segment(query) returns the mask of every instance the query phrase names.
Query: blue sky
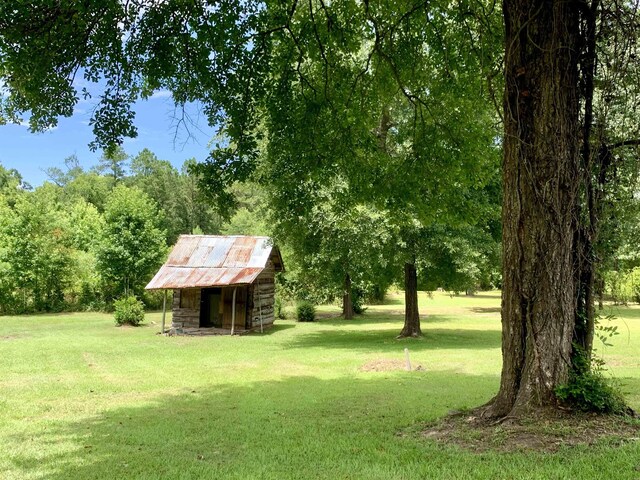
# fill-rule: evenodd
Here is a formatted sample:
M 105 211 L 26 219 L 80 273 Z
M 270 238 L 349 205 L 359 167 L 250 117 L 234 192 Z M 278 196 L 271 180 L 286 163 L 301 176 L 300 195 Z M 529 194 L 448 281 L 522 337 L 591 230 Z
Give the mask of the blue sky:
M 36 134 L 30 133 L 26 125 L 0 125 L 0 164 L 6 168 L 15 168 L 21 173 L 25 181 L 36 187 L 47 179 L 44 169 L 56 166 L 64 169 L 64 159 L 69 156 L 75 154 L 83 167 L 88 168 L 96 164 L 102 152 L 91 152 L 88 147 L 93 138 L 91 128 L 88 124 L 93 104 L 89 101 L 82 100 L 77 104 L 73 117 L 60 119 L 58 126 L 53 130 Z M 138 138 L 125 140 L 123 147 L 128 154 L 134 156 L 144 148 L 148 148 L 161 159 L 168 160 L 179 169 L 184 161 L 194 157 L 200 161 L 207 157 L 208 151 L 208 144 L 214 134 L 214 130 L 207 126 L 206 119 L 195 105 L 189 105 L 188 110 L 189 117 L 193 125 L 189 125 L 188 130 L 183 126 L 178 126 L 171 96 L 165 91 L 158 91 L 148 100 L 139 102 L 133 107 L 136 114 L 135 124 L 138 129 Z

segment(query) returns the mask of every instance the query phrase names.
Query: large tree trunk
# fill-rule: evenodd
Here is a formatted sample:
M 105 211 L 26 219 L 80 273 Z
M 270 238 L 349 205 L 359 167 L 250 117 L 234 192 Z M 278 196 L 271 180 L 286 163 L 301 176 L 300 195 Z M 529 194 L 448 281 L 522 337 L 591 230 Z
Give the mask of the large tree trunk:
M 556 406 L 554 388 L 567 381 L 571 362 L 571 342 L 575 319 L 575 295 L 573 261 L 574 234 L 572 220 L 578 198 L 579 175 L 578 30 L 578 3 L 553 0 L 504 0 L 505 34 L 505 125 L 503 175 L 504 188 L 503 215 L 503 250 L 502 339 L 503 366 L 499 393 L 489 404 L 485 414 L 493 416 L 519 415 L 543 407 Z
M 344 282 L 343 297 L 343 314 L 344 318 L 349 320 L 354 318 L 354 314 L 352 298 L 352 288 L 350 275 L 346 274 Z
M 409 337 L 418 337 L 422 335 L 420 325 L 420 321 L 418 303 L 417 278 L 417 273 L 415 263 L 411 262 L 406 262 L 404 266 L 405 307 L 405 321 L 404 326 L 398 338 Z

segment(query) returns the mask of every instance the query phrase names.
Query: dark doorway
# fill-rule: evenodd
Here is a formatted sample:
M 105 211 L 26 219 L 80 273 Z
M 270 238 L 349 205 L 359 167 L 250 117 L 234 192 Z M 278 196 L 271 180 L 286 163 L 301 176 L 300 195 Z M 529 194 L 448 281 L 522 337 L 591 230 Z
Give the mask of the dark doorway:
M 201 296 L 200 324 L 200 328 L 222 327 L 222 313 L 221 288 L 207 288 L 202 289 Z

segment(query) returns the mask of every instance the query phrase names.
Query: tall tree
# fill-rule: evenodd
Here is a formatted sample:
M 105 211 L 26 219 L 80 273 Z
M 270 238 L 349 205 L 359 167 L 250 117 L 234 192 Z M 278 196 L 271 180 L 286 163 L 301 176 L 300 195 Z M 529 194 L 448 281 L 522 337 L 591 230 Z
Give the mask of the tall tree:
M 105 149 L 103 153 L 99 159 L 99 163 L 96 169 L 98 172 L 112 179 L 114 185 L 125 177 L 126 173 L 127 163 L 129 159 L 129 155 L 125 152 L 123 148 L 118 146 L 119 147 L 112 147 Z
M 97 251 L 98 267 L 100 274 L 107 280 L 113 282 L 115 295 L 141 294 L 145 284 L 162 262 L 166 253 L 165 233 L 158 227 L 160 214 L 152 200 L 140 190 L 119 185 L 113 191 L 107 203 L 104 216 L 105 224 L 100 244 Z
M 127 184 L 137 187 L 147 194 L 157 205 L 163 213 L 161 228 L 167 233 L 167 244 L 174 244 L 181 233 L 191 233 L 183 231 L 183 223 L 184 207 L 181 203 L 178 195 L 181 184 L 178 171 L 167 160 L 161 160 L 152 152 L 145 148 L 132 158 L 130 166 L 131 175 L 127 180 Z

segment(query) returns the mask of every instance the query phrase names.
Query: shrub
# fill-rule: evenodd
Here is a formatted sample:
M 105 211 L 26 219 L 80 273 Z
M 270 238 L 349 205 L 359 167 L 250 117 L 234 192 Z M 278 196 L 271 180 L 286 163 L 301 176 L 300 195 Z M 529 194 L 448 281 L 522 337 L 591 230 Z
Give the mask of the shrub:
M 116 300 L 114 304 L 115 311 L 114 315 L 116 324 L 121 325 L 128 324 L 133 326 L 137 326 L 144 321 L 144 304 L 135 297 L 133 295 Z
M 315 307 L 312 303 L 304 301 L 300 303 L 297 308 L 297 318 L 299 322 L 311 322 L 315 320 L 315 314 L 316 312 Z
M 366 293 L 364 289 L 358 286 L 352 287 L 352 307 L 355 314 L 362 314 L 368 309 L 364 305 Z
M 558 399 L 573 408 L 586 412 L 621 414 L 625 413 L 627 409 L 623 396 L 618 387 L 612 380 L 605 378 L 603 368 L 604 362 L 600 359 L 594 357 L 590 360 L 584 351 L 576 355 L 568 383 L 557 387 L 555 392 Z
M 276 293 L 274 301 L 274 306 L 275 318 L 278 319 L 286 319 L 286 313 L 284 307 L 284 303 L 282 297 Z

